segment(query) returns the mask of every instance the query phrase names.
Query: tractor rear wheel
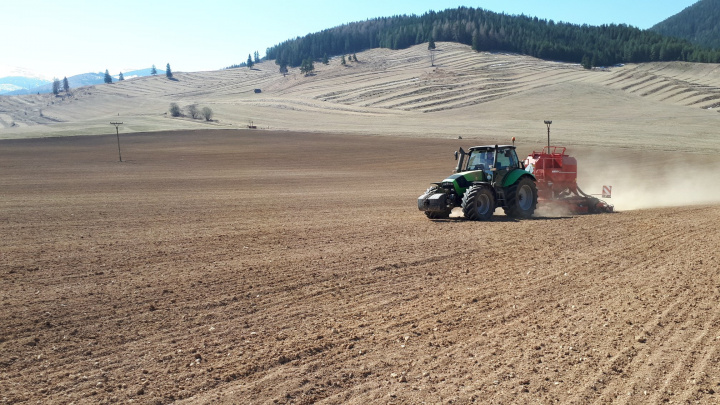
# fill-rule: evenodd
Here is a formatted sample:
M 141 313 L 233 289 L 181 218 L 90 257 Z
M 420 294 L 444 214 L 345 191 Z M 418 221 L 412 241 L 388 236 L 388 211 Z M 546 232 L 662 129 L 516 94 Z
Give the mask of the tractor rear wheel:
M 505 190 L 506 207 L 503 208 L 507 216 L 518 218 L 529 218 L 534 214 L 537 204 L 537 188 L 534 181 L 527 177 L 523 177 L 517 182 Z
M 430 219 L 445 219 L 449 218 L 452 209 L 449 209 L 445 211 L 425 211 L 425 215 Z M 440 187 L 437 186 L 429 187 L 423 195 L 422 198 L 426 199 L 432 195 L 437 193 Z
M 488 187 L 480 185 L 476 185 L 468 188 L 463 197 L 461 206 L 465 217 L 471 220 L 489 220 L 492 216 L 495 209 L 495 200 L 493 192 Z

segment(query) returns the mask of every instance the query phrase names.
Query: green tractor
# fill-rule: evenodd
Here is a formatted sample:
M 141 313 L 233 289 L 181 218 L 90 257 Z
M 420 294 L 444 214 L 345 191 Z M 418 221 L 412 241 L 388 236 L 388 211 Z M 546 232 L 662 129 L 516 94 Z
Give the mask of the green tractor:
M 497 207 L 502 207 L 507 216 L 518 218 L 527 218 L 532 216 L 537 206 L 538 194 L 534 175 L 525 170 L 524 164 L 518 159 L 514 145 L 474 146 L 467 153 L 461 148 L 455 152 L 455 158 L 458 162 L 454 174 L 431 187 L 418 198 L 418 207 L 429 219 L 441 219 L 448 218 L 453 208 L 460 206 L 466 219 L 473 220 L 489 220 Z

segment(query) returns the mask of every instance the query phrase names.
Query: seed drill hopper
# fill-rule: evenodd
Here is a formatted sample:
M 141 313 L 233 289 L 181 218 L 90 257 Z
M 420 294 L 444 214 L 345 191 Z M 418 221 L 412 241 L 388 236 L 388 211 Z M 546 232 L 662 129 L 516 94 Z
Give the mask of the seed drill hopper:
M 538 205 L 543 206 L 553 204 L 564 208 L 575 214 L 613 212 L 614 207 L 602 200 L 583 192 L 577 184 L 577 159 L 566 154 L 566 147 L 550 146 L 550 127 L 552 121 L 546 120 L 548 139 L 548 145 L 539 152 L 533 151 L 524 161 L 525 170 L 531 172 L 535 177 L 538 190 Z M 610 198 L 612 188 L 608 186 L 603 186 L 602 198 Z
M 613 212 L 613 206 L 600 199 L 583 192 L 577 184 L 577 159 L 566 154 L 566 148 L 558 146 L 548 146 L 543 148 L 541 152 L 533 152 L 525 159 L 524 164 L 527 170 L 535 175 L 538 192 L 538 204 L 541 208 L 552 204 L 565 208 L 574 214 L 585 214 L 590 213 Z M 604 185 L 602 197 L 610 198 L 611 187 Z

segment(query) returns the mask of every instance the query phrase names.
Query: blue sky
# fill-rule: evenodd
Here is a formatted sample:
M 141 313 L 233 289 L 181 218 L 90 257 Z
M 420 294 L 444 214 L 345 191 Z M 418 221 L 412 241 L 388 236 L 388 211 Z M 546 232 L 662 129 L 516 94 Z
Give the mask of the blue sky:
M 248 54 L 257 50 L 264 56 L 265 49 L 285 40 L 349 22 L 399 14 L 421 14 L 427 11 L 465 6 L 581 24 L 623 23 L 645 29 L 693 4 L 697 0 L 606 0 L 602 1 L 562 0 L 547 2 L 524 0 L 490 0 L 465 2 L 444 0 L 357 0 L 353 1 L 337 0 L 291 1 L 281 0 L 204 0 L 200 1 L 130 0 L 114 2 L 99 2 L 95 0 L 0 0 L 0 77 L 5 76 L 10 67 L 26 68 L 48 77 L 62 77 L 82 73 L 109 70 L 111 74 L 154 65 L 161 69 L 169 62 L 174 71 L 216 70 L 246 60 Z

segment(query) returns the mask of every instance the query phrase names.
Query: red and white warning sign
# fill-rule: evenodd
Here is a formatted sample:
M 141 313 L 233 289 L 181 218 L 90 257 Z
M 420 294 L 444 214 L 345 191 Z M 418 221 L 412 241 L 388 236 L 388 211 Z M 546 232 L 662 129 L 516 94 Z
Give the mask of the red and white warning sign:
M 602 191 L 602 198 L 611 198 L 612 186 L 610 186 L 604 185 Z

